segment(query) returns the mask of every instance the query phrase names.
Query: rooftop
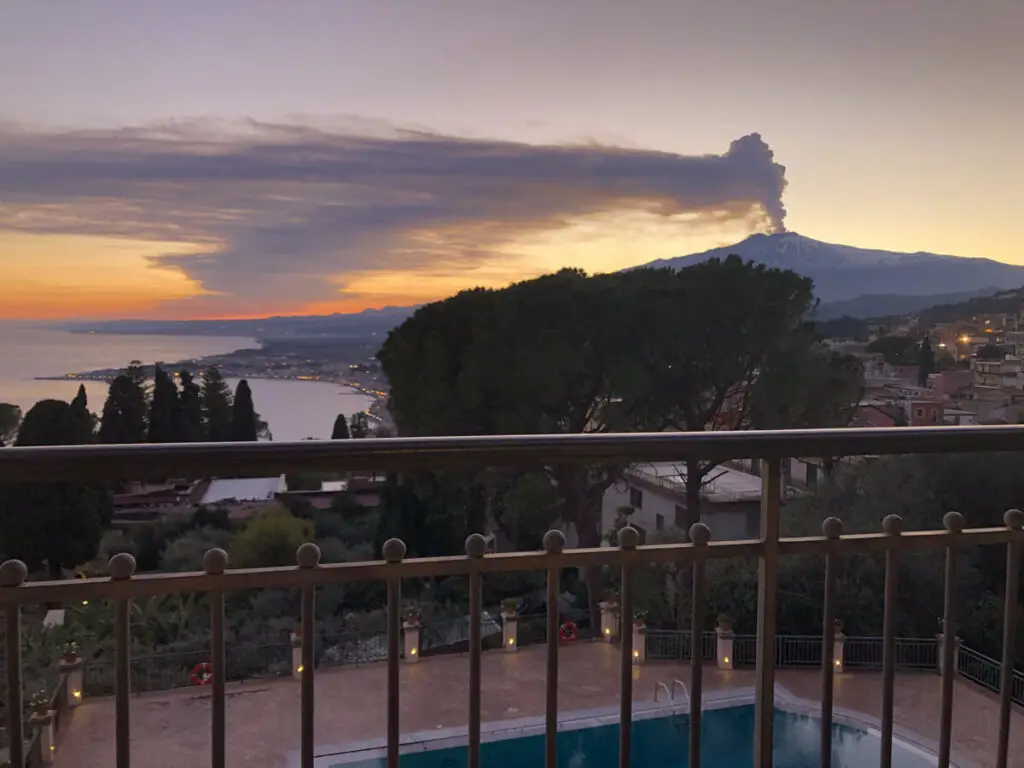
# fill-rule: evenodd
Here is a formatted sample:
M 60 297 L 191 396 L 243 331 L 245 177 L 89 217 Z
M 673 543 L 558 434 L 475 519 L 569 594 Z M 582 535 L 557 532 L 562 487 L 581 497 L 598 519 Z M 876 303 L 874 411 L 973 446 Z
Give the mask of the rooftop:
M 214 479 L 202 498 L 201 503 L 207 505 L 227 501 L 269 501 L 274 499 L 277 494 L 287 490 L 284 474 L 276 477 L 256 478 Z
M 701 492 L 703 497 L 712 502 L 724 502 L 740 500 L 756 500 L 761 497 L 762 487 L 762 479 L 758 476 L 735 469 L 719 466 L 710 472 Z M 633 466 L 632 471 L 644 478 L 685 494 L 686 473 L 684 466 L 674 463 L 656 463 Z

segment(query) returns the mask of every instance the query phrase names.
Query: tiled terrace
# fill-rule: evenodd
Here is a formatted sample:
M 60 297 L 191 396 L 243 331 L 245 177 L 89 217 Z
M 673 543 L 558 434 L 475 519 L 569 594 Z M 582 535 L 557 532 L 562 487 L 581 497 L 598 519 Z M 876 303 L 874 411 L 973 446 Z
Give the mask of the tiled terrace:
M 300 721 L 299 683 L 286 679 L 227 685 L 227 765 L 250 768 L 274 768 L 297 765 Z M 133 764 L 153 768 L 186 768 L 210 764 L 210 690 L 193 688 L 133 697 L 131 703 Z M 386 736 L 386 663 L 325 670 L 317 673 L 315 719 L 317 756 L 337 752 L 345 744 Z M 465 655 L 425 658 L 421 663 L 401 666 L 401 729 L 406 733 L 465 726 L 468 719 L 468 659 Z M 545 648 L 523 648 L 517 653 L 487 652 L 482 655 L 482 717 L 483 723 L 544 715 Z M 559 673 L 559 710 L 563 712 L 615 705 L 619 695 L 619 653 L 616 647 L 599 643 L 582 643 L 561 649 Z M 954 759 L 964 765 L 993 766 L 996 761 L 998 700 L 970 682 L 956 681 L 952 739 Z M 115 763 L 114 697 L 84 701 L 62 736 L 57 752 L 56 768 L 108 768 Z M 939 738 L 940 678 L 936 673 L 898 673 L 896 681 L 895 724 L 930 741 Z M 880 718 L 881 674 L 866 672 L 838 675 L 835 684 L 835 706 Z M 658 680 L 689 679 L 689 663 L 651 662 L 634 670 L 634 702 L 651 701 Z M 821 692 L 819 671 L 780 669 L 776 683 L 802 699 L 818 700 Z M 708 664 L 704 674 L 705 691 L 754 685 L 753 670 L 719 671 Z M 1024 751 L 1017 747 L 1024 735 L 1024 712 L 1012 713 L 1010 765 L 1024 767 Z

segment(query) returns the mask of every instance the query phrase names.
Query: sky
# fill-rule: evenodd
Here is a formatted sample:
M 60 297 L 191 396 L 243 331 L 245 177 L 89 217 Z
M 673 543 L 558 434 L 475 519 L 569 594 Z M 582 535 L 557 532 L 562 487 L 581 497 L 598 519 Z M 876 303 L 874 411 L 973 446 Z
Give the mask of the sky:
M 603 272 L 737 242 L 750 233 L 790 229 L 821 240 L 865 247 L 958 254 L 1024 263 L 1018 232 L 1024 57 L 1024 4 L 1018 0 L 557 0 L 429 0 L 179 0 L 167 4 L 128 0 L 0 0 L 0 318 L 232 317 L 331 312 L 424 302 L 476 285 L 497 286 L 567 266 Z

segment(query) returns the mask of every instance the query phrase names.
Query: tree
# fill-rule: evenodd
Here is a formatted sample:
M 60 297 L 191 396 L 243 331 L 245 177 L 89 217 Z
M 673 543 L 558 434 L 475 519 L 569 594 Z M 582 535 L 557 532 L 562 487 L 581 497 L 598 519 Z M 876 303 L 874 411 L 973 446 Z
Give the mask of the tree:
M 19 406 L 8 403 L 0 403 L 0 446 L 5 445 L 13 440 L 17 434 L 20 425 L 22 420 L 22 413 Z
M 254 409 L 251 390 L 246 380 L 242 378 L 237 385 L 233 402 L 231 432 L 231 441 L 257 441 L 258 435 L 257 416 Z
M 95 435 L 95 431 L 97 419 L 88 409 L 88 399 L 86 390 L 84 384 L 80 384 L 75 397 L 71 402 L 71 409 L 79 426 L 80 434 L 80 441 L 84 444 L 93 442 Z
M 360 439 L 368 437 L 370 431 L 369 420 L 365 412 L 359 412 L 352 415 L 350 425 L 350 436 L 354 439 Z
M 149 442 L 158 443 L 165 443 L 174 442 L 179 438 L 181 419 L 179 395 L 174 381 L 158 363 L 154 369 L 153 395 L 151 399 L 147 438 Z
M 146 394 L 142 382 L 132 365 L 111 382 L 106 400 L 104 404 L 98 438 L 100 443 L 140 443 L 146 440 L 146 415 L 147 411 Z
M 19 557 L 33 570 L 46 566 L 52 579 L 59 579 L 63 568 L 72 568 L 95 557 L 103 532 L 111 517 L 110 498 L 105 488 L 81 483 L 57 482 L 14 484 L 0 489 L 0 548 L 7 557 Z M 68 403 L 57 400 L 44 400 L 35 404 L 27 413 L 15 444 L 19 446 L 70 445 L 80 444 L 82 436 L 80 424 Z
M 885 362 L 892 365 L 914 365 L 917 361 L 917 345 L 912 338 L 904 336 L 883 336 L 869 343 L 867 351 L 871 353 L 881 353 Z
M 313 539 L 313 526 L 311 522 L 294 517 L 283 508 L 269 511 L 252 518 L 243 530 L 234 537 L 230 550 L 230 560 L 233 567 L 264 567 L 294 565 L 296 561 L 296 550 L 302 544 Z
M 202 403 L 200 389 L 189 371 L 184 370 L 179 373 L 181 389 L 180 393 L 177 430 L 177 439 L 182 442 L 194 442 L 202 440 L 204 432 Z
M 215 442 L 231 441 L 233 420 L 232 401 L 231 393 L 218 368 L 211 366 L 204 371 L 201 393 L 201 403 L 204 426 L 204 439 Z
M 335 420 L 331 436 L 331 440 L 345 439 L 349 439 L 350 435 L 347 420 L 345 414 L 339 414 Z
M 918 364 L 919 368 L 918 379 L 918 385 L 921 387 L 926 387 L 928 383 L 928 376 L 936 371 L 936 360 L 931 347 L 929 338 L 925 337 L 921 343 L 918 354 Z

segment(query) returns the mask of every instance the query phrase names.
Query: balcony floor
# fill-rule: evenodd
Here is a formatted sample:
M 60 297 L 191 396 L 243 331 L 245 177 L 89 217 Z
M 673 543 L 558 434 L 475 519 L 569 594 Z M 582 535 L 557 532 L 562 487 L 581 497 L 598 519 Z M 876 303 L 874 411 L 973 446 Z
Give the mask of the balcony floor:
M 289 679 L 229 684 L 227 703 L 227 765 L 251 768 L 278 768 L 292 764 L 299 744 L 299 684 Z M 210 705 L 208 689 L 191 688 L 133 696 L 131 712 L 133 764 L 150 768 L 178 768 L 210 763 Z M 335 752 L 338 745 L 386 736 L 385 663 L 324 670 L 317 675 L 315 724 L 319 755 Z M 464 655 L 427 658 L 401 668 L 401 713 L 403 733 L 467 725 L 468 660 Z M 537 645 L 512 654 L 493 651 L 482 654 L 482 720 L 486 723 L 544 714 L 545 649 Z M 559 704 L 562 712 L 614 705 L 618 702 L 618 649 L 598 642 L 563 648 L 560 657 Z M 114 764 L 114 698 L 86 699 L 60 737 L 56 768 L 107 768 Z M 957 681 L 954 708 L 954 757 L 968 758 L 978 766 L 995 765 L 998 699 L 970 683 Z M 907 673 L 896 677 L 896 724 L 932 741 L 938 737 L 940 677 L 933 673 Z M 881 676 L 876 673 L 846 673 L 835 680 L 836 706 L 879 717 Z M 687 663 L 653 662 L 635 670 L 634 701 L 651 701 L 657 680 L 688 679 Z M 779 670 L 776 682 L 798 697 L 815 701 L 820 695 L 820 676 L 816 670 Z M 754 685 L 753 670 L 724 671 L 705 669 L 705 690 Z M 1024 713 L 1013 712 L 1010 765 L 1024 767 Z

